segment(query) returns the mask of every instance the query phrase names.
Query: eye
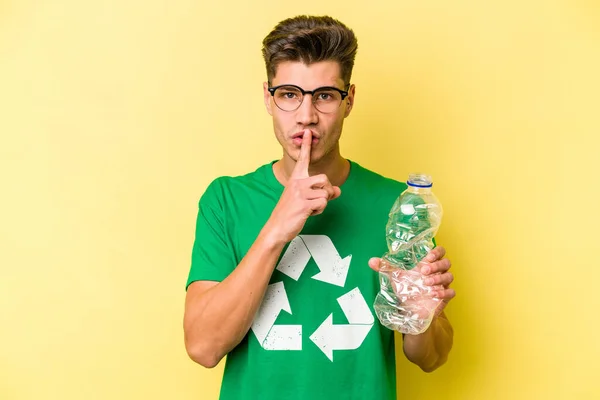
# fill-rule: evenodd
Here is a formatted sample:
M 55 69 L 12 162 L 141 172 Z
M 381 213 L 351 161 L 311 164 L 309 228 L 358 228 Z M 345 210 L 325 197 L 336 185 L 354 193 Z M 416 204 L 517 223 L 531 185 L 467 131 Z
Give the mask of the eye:
M 329 102 L 334 101 L 339 97 L 337 93 L 333 91 L 329 90 L 327 91 L 319 91 L 316 98 L 316 101 L 321 102 Z
M 300 98 L 300 93 L 297 89 L 293 88 L 285 87 L 281 87 L 283 88 L 278 88 L 275 93 L 276 97 L 283 100 L 296 100 Z

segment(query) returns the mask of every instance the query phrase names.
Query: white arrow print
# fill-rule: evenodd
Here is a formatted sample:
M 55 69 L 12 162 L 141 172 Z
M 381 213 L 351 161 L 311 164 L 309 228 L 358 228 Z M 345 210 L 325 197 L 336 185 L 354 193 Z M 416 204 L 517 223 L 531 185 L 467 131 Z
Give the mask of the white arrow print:
M 300 235 L 292 240 L 276 269 L 289 276 L 294 280 L 298 280 L 312 255 L 320 271 L 320 272 L 311 278 L 342 287 L 344 286 L 350 265 L 352 254 L 342 259 L 329 237 L 324 235 Z
M 342 287 L 343 287 L 348 273 L 352 255 L 350 255 L 342 259 L 329 237 L 324 235 L 302 235 L 301 237 L 309 250 L 321 272 L 311 278 Z
M 361 345 L 368 334 L 374 323 L 374 318 L 366 302 L 359 289 L 358 287 L 340 297 L 337 300 L 350 324 L 346 325 L 333 325 L 332 313 L 325 320 L 310 337 L 310 338 L 332 362 L 333 360 L 333 350 L 352 350 L 357 348 Z
M 262 347 L 268 350 L 301 350 L 302 346 L 302 325 L 274 325 L 277 318 L 282 310 L 292 314 L 283 282 L 278 282 L 268 286 L 262 303 L 258 311 L 251 327 Z
M 290 243 L 279 263 L 276 269 L 287 275 L 297 281 L 305 268 L 311 256 L 306 246 L 300 236 L 296 236 Z

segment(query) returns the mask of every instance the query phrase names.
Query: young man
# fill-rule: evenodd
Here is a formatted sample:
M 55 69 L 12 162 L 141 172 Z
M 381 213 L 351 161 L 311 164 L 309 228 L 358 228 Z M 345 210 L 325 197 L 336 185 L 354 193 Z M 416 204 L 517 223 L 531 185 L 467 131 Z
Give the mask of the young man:
M 228 356 L 221 391 L 221 399 L 395 399 L 394 332 L 383 327 L 375 317 L 372 305 L 379 288 L 378 276 L 379 256 L 386 252 L 385 228 L 389 210 L 406 185 L 376 174 L 340 156 L 339 142 L 344 120 L 350 113 L 354 104 L 355 88 L 350 81 L 357 45 L 353 32 L 337 20 L 327 17 L 301 17 L 284 20 L 264 39 L 263 55 L 266 63 L 268 82 L 264 83 L 264 100 L 268 113 L 272 116 L 275 135 L 283 150 L 282 158 L 243 176 L 218 178 L 210 184 L 200 201 L 185 308 L 184 324 L 186 349 L 193 360 L 206 367 L 215 367 L 223 357 Z M 442 311 L 435 318 L 427 331 L 419 335 L 405 335 L 403 342 L 405 356 L 426 371 L 432 371 L 444 363 L 452 345 L 452 327 Z M 445 306 L 455 293 L 447 287 L 453 279 L 442 246 L 428 254 L 423 272 Z

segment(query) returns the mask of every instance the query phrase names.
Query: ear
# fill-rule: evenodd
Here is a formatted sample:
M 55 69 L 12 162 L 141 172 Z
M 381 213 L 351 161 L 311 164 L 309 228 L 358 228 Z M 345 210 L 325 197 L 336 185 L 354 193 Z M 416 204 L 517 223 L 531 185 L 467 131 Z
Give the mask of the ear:
M 355 94 L 355 86 L 353 83 L 348 90 L 348 95 L 345 100 L 347 101 L 346 109 L 345 111 L 344 118 L 348 117 L 352 109 L 354 104 Z
M 263 82 L 263 89 L 264 103 L 268 113 L 272 116 L 272 110 L 271 105 L 272 107 L 271 98 L 272 97 L 268 89 L 268 84 L 267 82 Z

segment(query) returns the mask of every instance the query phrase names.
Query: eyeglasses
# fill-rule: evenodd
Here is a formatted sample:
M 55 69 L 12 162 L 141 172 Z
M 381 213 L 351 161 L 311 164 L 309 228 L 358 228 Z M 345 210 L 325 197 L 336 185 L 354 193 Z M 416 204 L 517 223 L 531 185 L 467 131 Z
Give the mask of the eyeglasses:
M 331 86 L 320 87 L 312 91 L 307 91 L 295 85 L 286 84 L 273 87 L 269 87 L 268 90 L 271 94 L 277 107 L 282 110 L 288 112 L 297 110 L 302 103 L 306 94 L 312 95 L 312 103 L 317 110 L 323 113 L 330 113 L 334 112 L 338 109 L 342 102 L 348 94 L 348 92 Z

